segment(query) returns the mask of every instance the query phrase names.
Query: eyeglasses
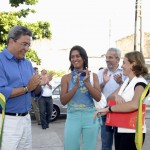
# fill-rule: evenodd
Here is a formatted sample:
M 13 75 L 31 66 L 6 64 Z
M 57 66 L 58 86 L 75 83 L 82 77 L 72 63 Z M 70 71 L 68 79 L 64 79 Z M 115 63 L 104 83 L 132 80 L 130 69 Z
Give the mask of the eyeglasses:
M 109 56 L 108 58 L 106 55 L 106 60 L 113 60 L 119 58 L 117 57 L 113 57 Z
M 21 46 L 29 48 L 31 45 L 29 43 L 25 42 L 20 42 L 16 40 L 16 42 L 20 44 Z

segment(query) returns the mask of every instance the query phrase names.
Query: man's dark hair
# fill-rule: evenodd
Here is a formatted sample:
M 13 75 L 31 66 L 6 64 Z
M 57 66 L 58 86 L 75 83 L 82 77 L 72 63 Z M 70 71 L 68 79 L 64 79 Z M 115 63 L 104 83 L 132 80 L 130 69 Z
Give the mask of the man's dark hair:
M 35 67 L 32 69 L 36 70 L 39 68 Z
M 19 39 L 22 35 L 27 35 L 31 37 L 32 37 L 32 32 L 27 28 L 26 27 L 17 25 L 18 26 L 13 26 L 10 30 L 8 34 L 7 40 L 7 44 L 8 44 L 10 39 L 14 39 L 15 40 Z

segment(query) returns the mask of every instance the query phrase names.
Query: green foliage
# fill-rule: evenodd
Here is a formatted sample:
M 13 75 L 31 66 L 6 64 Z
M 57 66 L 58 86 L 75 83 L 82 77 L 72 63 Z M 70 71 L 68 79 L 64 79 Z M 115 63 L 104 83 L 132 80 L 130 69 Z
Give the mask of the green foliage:
M 12 7 L 17 7 L 21 4 L 32 5 L 36 4 L 38 1 L 39 0 L 9 0 L 9 4 L 10 3 Z
M 1 44 L 0 45 L 0 52 L 7 46 L 3 43 Z
M 31 61 L 37 63 L 35 64 L 39 65 L 41 64 L 41 60 L 38 56 L 36 52 L 33 50 L 31 49 L 26 53 L 25 58 L 26 58 Z
M 26 9 L 22 9 L 19 11 L 13 14 L 17 14 L 15 15 L 19 17 L 19 18 L 24 17 L 24 18 L 31 12 L 32 13 L 36 13 L 36 11 L 32 9 L 28 9 L 30 8 Z
M 65 74 L 67 73 L 64 71 L 60 71 L 48 70 L 48 73 L 53 73 L 53 76 L 54 78 L 61 77 Z
M 50 25 L 49 22 L 45 22 L 39 21 L 38 22 L 29 24 L 28 22 L 27 24 L 28 28 L 32 31 L 33 35 L 33 40 L 46 38 L 51 39 L 51 35 L 52 35 L 49 29 Z
M 10 30 L 12 26 L 18 25 L 22 25 L 27 27 L 32 31 L 33 35 L 33 40 L 46 38 L 51 39 L 52 34 L 50 30 L 49 31 L 50 26 L 49 22 L 44 22 L 40 21 L 33 23 L 24 22 L 19 18 L 24 17 L 24 18 L 30 13 L 35 13 L 35 10 L 32 10 L 28 8 L 27 10 L 23 9 L 17 12 L 0 12 L 0 51 L 2 51 L 5 46 L 6 48 L 6 42 L 9 30 Z M 11 0 L 9 1 L 12 7 L 17 7 L 21 4 L 32 5 L 36 4 L 39 1 L 37 0 Z M 41 59 L 40 59 L 35 51 L 30 49 L 27 53 L 25 57 L 33 62 L 34 62 L 38 65 L 42 64 L 41 63 Z
M 4 44 L 6 44 L 7 37 L 8 33 L 12 26 L 17 25 L 23 25 L 23 22 L 22 21 L 18 19 L 17 14 L 18 13 L 11 12 L 7 13 L 9 12 L 0 12 L 0 44 L 6 43 Z

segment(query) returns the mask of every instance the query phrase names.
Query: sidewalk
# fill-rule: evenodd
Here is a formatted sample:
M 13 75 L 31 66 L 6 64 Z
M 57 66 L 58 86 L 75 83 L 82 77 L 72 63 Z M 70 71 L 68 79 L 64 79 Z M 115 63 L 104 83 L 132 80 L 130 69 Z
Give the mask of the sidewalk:
M 32 120 L 32 127 L 33 143 L 32 150 L 64 150 L 63 146 L 64 138 L 63 140 L 64 133 L 64 129 L 65 117 L 63 117 L 51 123 L 49 128 L 45 130 L 41 129 L 41 126 L 36 124 L 38 123 L 34 120 Z M 147 126 L 147 130 L 145 142 L 143 148 L 143 150 L 149 150 L 150 144 L 149 140 L 150 138 L 150 111 L 147 110 L 146 121 Z M 101 142 L 100 135 L 99 133 L 97 145 L 97 150 L 100 150 L 101 148 Z M 112 149 L 114 150 L 114 148 Z
M 34 124 L 32 125 L 33 141 L 33 146 L 32 150 L 63 150 L 63 144 L 61 140 L 55 131 L 54 132 L 51 125 L 50 127 L 51 129 L 44 130 L 40 129 L 38 125 Z

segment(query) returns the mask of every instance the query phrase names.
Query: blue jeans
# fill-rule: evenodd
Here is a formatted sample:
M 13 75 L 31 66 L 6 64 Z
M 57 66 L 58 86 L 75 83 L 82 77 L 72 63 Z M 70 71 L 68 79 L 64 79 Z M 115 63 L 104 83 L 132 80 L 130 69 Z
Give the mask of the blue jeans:
M 102 120 L 101 131 L 101 136 L 102 146 L 102 150 L 112 150 L 113 141 L 113 137 L 114 129 L 110 126 L 106 126 L 105 124 L 106 120 L 106 116 L 102 116 Z
M 42 96 L 38 101 L 39 105 L 40 117 L 42 128 L 48 128 L 49 126 L 49 124 L 51 117 L 53 109 L 53 102 L 52 97 L 44 97 Z
M 99 124 L 97 118 L 94 122 L 93 117 L 95 110 L 81 111 L 79 111 L 75 110 L 77 111 L 69 112 L 67 113 L 67 117 L 65 125 L 64 140 L 64 150 L 80 150 L 80 147 L 82 147 L 82 150 L 96 150 L 97 138 L 99 131 Z

